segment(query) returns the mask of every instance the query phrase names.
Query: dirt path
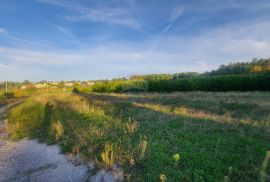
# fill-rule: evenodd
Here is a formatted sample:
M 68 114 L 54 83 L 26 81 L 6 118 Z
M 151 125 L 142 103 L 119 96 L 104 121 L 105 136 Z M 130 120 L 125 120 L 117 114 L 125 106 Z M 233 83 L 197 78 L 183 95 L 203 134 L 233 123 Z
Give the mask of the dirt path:
M 25 139 L 18 142 L 12 142 L 7 140 L 5 132 L 1 128 L 3 124 L 1 117 L 4 111 L 10 107 L 11 105 L 4 107 L 0 108 L 0 178 L 0 182 L 13 181 L 45 181 L 43 182 L 51 181 L 55 182 L 68 181 L 86 181 L 88 174 L 88 169 L 85 165 L 76 166 L 71 163 L 67 159 L 64 155 L 60 154 L 60 148 L 55 145 L 49 146 L 45 144 L 41 144 L 34 140 L 29 140 Z

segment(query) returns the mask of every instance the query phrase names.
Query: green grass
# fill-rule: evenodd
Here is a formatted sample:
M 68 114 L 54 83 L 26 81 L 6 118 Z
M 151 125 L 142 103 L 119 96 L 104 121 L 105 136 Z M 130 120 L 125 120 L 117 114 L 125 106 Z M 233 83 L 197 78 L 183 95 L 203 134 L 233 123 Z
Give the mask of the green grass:
M 94 160 L 99 168 L 109 169 L 115 163 L 123 167 L 127 176 L 132 176 L 133 181 L 160 181 L 160 177 L 169 181 L 223 181 L 227 179 L 231 181 L 259 181 L 261 168 L 266 152 L 270 150 L 270 92 L 252 92 L 240 93 L 234 92 L 221 93 L 201 92 L 190 92 L 186 93 L 158 94 L 82 94 L 78 96 L 71 94 L 46 94 L 33 96 L 27 99 L 20 105 L 9 111 L 7 129 L 14 139 L 19 139 L 23 137 L 38 138 L 42 141 L 49 143 L 59 143 L 64 151 L 79 154 L 86 160 Z M 270 175 L 270 167 L 266 166 L 265 172 Z
M 17 101 L 18 100 L 22 98 L 21 96 L 14 96 L 13 93 L 8 93 L 8 95 L 4 92 L 0 92 L 0 107 L 4 106 Z

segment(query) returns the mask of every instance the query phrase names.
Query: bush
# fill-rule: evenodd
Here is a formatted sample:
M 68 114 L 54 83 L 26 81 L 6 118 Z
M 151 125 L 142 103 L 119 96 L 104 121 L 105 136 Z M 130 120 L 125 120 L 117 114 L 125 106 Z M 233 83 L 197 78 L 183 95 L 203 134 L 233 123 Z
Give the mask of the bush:
M 79 89 L 75 87 L 76 88 L 73 88 L 72 92 L 76 94 L 80 93 Z
M 3 94 L 3 98 L 7 98 L 8 99 L 16 97 L 15 96 L 13 92 L 7 92 Z
M 110 81 L 102 81 L 95 83 L 92 87 L 92 91 L 95 92 L 133 92 L 140 92 L 147 91 L 148 89 L 147 82 L 142 80 L 141 81 L 135 80 L 114 80 Z

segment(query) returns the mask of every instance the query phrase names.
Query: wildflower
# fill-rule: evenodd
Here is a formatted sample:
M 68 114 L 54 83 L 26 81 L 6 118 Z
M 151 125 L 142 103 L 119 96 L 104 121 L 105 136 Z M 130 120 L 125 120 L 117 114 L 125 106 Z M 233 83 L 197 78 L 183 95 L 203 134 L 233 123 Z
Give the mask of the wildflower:
M 173 155 L 173 159 L 176 163 L 177 162 L 180 160 L 180 155 L 178 153 Z

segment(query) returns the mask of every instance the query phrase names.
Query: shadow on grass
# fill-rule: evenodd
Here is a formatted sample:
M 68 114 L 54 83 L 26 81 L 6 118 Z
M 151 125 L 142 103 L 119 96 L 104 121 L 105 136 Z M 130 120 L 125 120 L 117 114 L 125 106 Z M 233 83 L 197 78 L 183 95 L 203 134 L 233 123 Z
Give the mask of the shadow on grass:
M 269 137 L 270 139 L 269 130 L 261 127 L 246 125 L 235 123 L 223 123 L 219 121 L 208 119 L 204 119 L 178 115 L 173 113 L 158 111 L 149 107 L 144 107 L 144 103 L 157 103 L 165 107 L 169 102 L 161 103 L 159 101 L 142 97 L 121 97 L 116 95 L 96 94 L 81 94 L 81 96 L 87 99 L 92 107 L 98 107 L 103 109 L 105 114 L 121 120 L 137 120 L 140 124 L 140 128 L 139 133 L 146 135 L 150 142 L 149 152 L 142 167 L 138 169 L 144 180 L 159 180 L 155 177 L 161 174 L 166 173 L 172 181 L 179 180 L 193 181 L 196 180 L 205 180 L 209 181 L 216 180 L 222 180 L 224 176 L 228 176 L 233 181 L 243 181 L 258 180 L 260 166 L 266 152 L 270 148 Z M 180 163 L 176 165 L 172 163 L 171 156 L 179 152 L 182 157 Z M 233 172 L 229 174 L 228 170 L 232 166 Z
M 150 104 L 158 106 L 161 108 L 166 108 L 172 111 L 175 109 L 182 108 L 187 110 L 188 112 L 186 115 L 194 118 L 201 119 L 218 120 L 215 118 L 220 117 L 220 121 L 224 122 L 228 119 L 233 120 L 234 124 L 242 122 L 243 123 L 265 127 L 266 126 L 270 126 L 270 119 L 269 121 L 270 112 L 269 108 L 260 106 L 256 104 L 244 103 L 227 103 L 222 100 L 218 102 L 208 101 L 205 100 L 201 101 L 197 100 L 193 101 L 187 98 L 181 97 L 182 98 L 175 97 L 175 95 L 168 94 L 168 96 L 163 94 L 162 93 L 162 97 L 153 95 L 140 94 L 136 95 L 135 94 L 123 95 L 94 94 L 93 94 L 91 94 L 91 98 L 94 98 L 98 100 L 105 101 L 115 102 L 117 103 L 124 102 L 142 105 L 145 104 Z

